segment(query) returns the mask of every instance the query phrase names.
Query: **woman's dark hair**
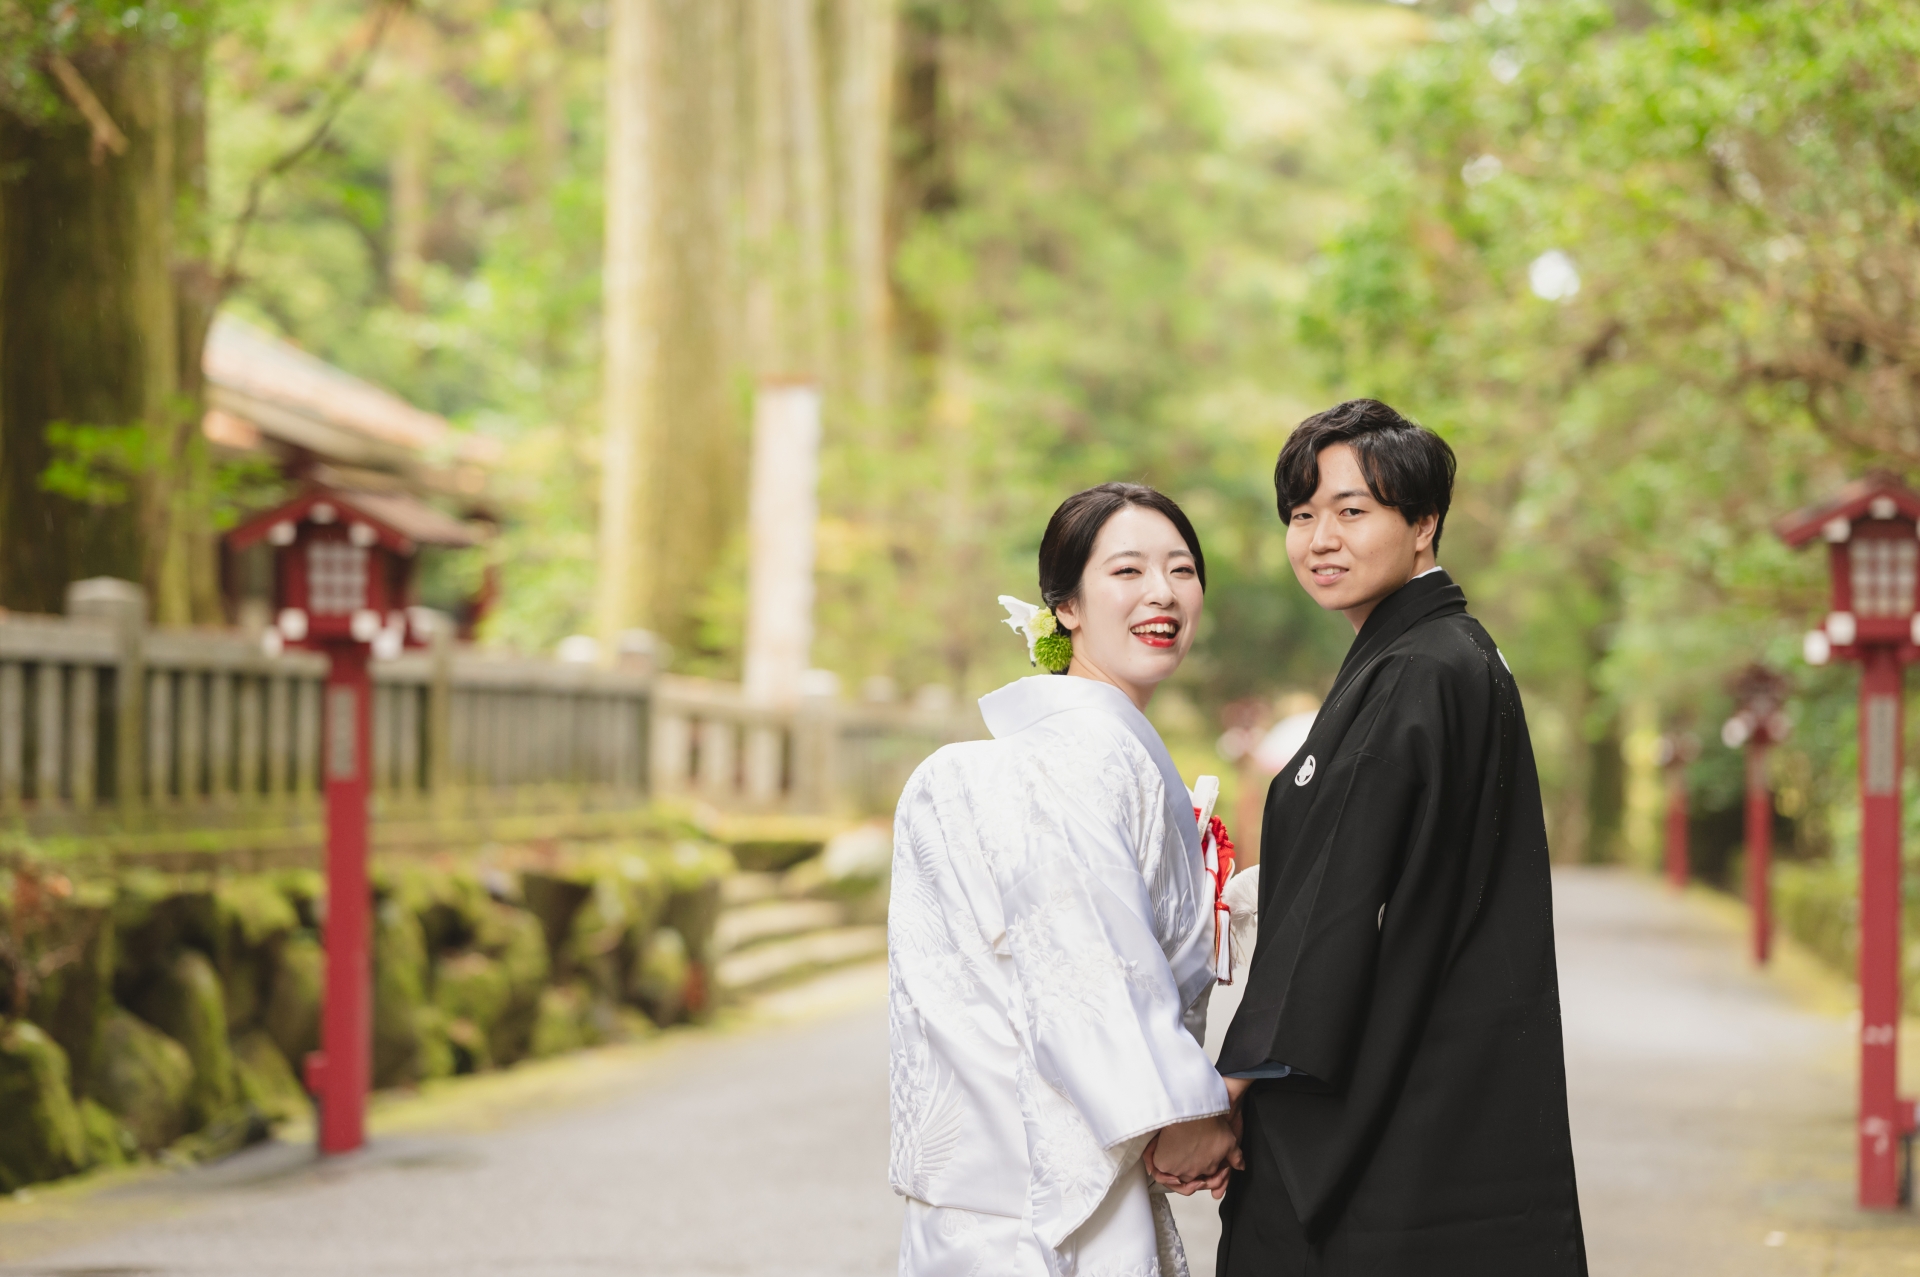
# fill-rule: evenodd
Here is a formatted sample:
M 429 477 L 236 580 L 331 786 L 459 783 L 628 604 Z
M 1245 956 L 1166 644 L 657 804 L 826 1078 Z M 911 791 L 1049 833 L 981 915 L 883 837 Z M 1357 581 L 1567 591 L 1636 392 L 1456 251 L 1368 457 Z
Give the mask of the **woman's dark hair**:
M 1134 483 L 1111 482 L 1081 491 L 1066 499 L 1054 512 L 1045 531 L 1039 551 L 1039 582 L 1044 605 L 1051 609 L 1077 596 L 1082 578 L 1100 530 L 1121 509 L 1134 505 L 1160 512 L 1174 525 L 1193 557 L 1197 577 L 1204 591 L 1206 582 L 1205 563 L 1199 540 L 1187 516 L 1174 501 L 1151 487 Z
M 1344 443 L 1352 448 L 1374 499 L 1398 510 L 1410 525 L 1431 514 L 1438 517 L 1431 548 L 1437 553 L 1458 464 L 1451 448 L 1440 436 L 1412 421 L 1384 403 L 1371 399 L 1349 400 L 1305 419 L 1295 428 L 1280 452 L 1274 475 L 1278 512 L 1284 524 L 1295 507 L 1309 501 L 1320 483 L 1318 456 L 1327 447 Z

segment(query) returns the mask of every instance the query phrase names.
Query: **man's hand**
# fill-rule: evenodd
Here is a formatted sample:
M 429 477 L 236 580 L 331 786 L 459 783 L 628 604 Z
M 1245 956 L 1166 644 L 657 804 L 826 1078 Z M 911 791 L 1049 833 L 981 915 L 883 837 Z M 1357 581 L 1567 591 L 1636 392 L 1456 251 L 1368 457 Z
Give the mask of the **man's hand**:
M 1149 1143 L 1144 1155 L 1145 1165 L 1156 1181 L 1172 1190 L 1187 1196 L 1205 1187 L 1216 1199 L 1224 1194 L 1229 1169 L 1244 1169 L 1244 1162 L 1232 1129 L 1225 1117 L 1215 1116 L 1172 1125 L 1160 1131 Z

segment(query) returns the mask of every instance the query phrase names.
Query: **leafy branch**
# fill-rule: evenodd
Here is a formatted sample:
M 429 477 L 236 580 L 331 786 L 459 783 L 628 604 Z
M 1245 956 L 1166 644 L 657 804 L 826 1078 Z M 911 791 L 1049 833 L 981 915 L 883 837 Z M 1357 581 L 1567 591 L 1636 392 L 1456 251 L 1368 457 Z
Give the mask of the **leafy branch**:
M 248 184 L 245 202 L 234 226 L 228 249 L 216 278 L 216 297 L 223 296 L 240 282 L 239 262 L 252 226 L 259 214 L 267 185 L 296 166 L 328 137 L 344 106 L 362 86 L 395 15 L 407 6 L 410 0 L 383 0 L 375 15 L 368 39 L 351 71 L 334 88 L 321 108 L 320 117 L 308 134 L 257 172 Z

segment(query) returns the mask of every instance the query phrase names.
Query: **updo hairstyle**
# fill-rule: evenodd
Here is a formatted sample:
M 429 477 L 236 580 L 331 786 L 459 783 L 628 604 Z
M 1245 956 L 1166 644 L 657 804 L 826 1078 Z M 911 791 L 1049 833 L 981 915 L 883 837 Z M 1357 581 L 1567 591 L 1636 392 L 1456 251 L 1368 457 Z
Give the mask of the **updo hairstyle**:
M 1204 592 L 1206 581 L 1205 562 L 1200 543 L 1189 519 L 1175 502 L 1154 488 L 1136 483 L 1110 482 L 1078 492 L 1064 501 L 1053 514 L 1043 536 L 1038 557 L 1040 591 L 1046 608 L 1053 609 L 1075 598 L 1099 533 L 1107 521 L 1125 507 L 1138 506 L 1162 513 L 1176 528 L 1192 555 L 1199 582 Z

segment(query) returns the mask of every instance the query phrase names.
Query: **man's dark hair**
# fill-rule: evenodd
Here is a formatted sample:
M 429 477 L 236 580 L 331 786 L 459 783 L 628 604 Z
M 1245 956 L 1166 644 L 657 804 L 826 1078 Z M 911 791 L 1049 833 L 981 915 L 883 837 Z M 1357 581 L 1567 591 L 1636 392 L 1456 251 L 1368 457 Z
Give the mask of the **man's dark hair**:
M 1280 452 L 1274 475 L 1278 512 L 1284 524 L 1294 508 L 1310 499 L 1320 484 L 1318 456 L 1326 447 L 1345 443 L 1352 448 L 1374 499 L 1398 510 L 1410 525 L 1431 514 L 1438 517 L 1431 548 L 1437 553 L 1458 465 L 1452 449 L 1439 435 L 1415 423 L 1380 401 L 1355 398 L 1304 419 L 1293 431 Z
M 1142 484 L 1111 482 L 1081 491 L 1066 499 L 1054 512 L 1044 533 L 1039 552 L 1039 581 L 1043 602 L 1050 610 L 1077 596 L 1084 571 L 1102 526 L 1122 509 L 1134 505 L 1162 513 L 1176 528 L 1192 555 L 1199 584 L 1205 590 L 1206 570 L 1199 539 L 1187 516 L 1175 502 L 1157 490 Z

